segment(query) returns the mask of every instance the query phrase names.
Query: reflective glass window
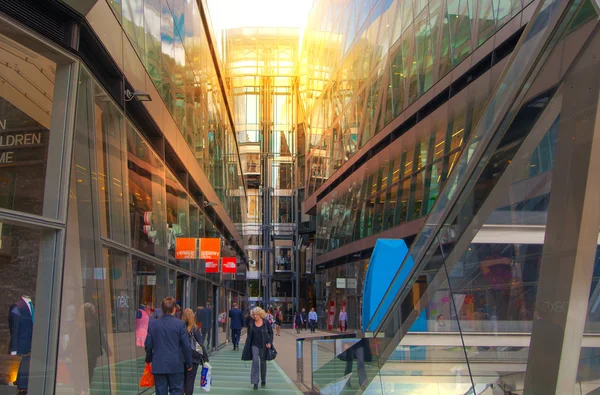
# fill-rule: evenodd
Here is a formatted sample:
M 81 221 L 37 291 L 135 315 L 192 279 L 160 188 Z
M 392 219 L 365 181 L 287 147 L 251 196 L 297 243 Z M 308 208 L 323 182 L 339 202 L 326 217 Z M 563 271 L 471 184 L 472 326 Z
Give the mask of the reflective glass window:
M 167 226 L 166 217 L 164 166 L 150 147 L 131 125 L 127 124 L 128 175 L 129 185 L 130 213 L 131 238 L 132 246 L 146 253 L 159 257 L 166 257 L 166 232 Z

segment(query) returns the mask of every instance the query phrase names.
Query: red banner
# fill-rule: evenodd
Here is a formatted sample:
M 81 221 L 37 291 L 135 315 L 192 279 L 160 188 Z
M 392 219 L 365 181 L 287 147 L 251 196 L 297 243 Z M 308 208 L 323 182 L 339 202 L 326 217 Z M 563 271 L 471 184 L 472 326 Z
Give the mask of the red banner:
M 222 260 L 222 272 L 225 273 L 231 273 L 235 274 L 236 273 L 237 265 L 237 258 L 235 257 L 223 257 Z
M 219 271 L 219 261 L 214 259 L 207 259 L 205 262 L 206 273 L 218 273 Z

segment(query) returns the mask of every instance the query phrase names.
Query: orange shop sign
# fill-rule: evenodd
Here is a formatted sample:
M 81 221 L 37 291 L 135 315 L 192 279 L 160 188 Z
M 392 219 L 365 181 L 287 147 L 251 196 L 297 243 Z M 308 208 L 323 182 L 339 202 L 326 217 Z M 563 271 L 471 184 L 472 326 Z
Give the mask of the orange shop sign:
M 220 256 L 220 251 L 221 243 L 220 238 L 200 238 L 200 254 L 199 258 L 209 260 L 219 260 Z
M 198 259 L 197 246 L 197 238 L 177 238 L 176 241 L 175 251 L 175 255 L 176 259 Z
M 236 273 L 237 265 L 237 258 L 235 257 L 223 257 L 222 260 L 222 272 L 225 273 L 231 273 L 235 274 Z

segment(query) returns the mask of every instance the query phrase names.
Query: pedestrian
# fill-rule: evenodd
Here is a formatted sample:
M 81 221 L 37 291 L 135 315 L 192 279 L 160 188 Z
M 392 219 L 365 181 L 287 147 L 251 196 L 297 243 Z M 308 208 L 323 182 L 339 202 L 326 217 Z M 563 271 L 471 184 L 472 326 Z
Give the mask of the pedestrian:
M 208 348 L 210 349 L 211 343 L 211 336 L 213 319 L 212 314 L 212 309 L 210 303 L 206 303 L 206 307 L 199 310 L 199 318 L 202 325 L 202 336 Z
M 182 315 L 183 322 L 186 324 L 186 329 L 189 341 L 189 345 L 192 353 L 193 366 L 191 370 L 185 371 L 184 382 L 184 395 L 192 395 L 194 390 L 194 386 L 197 373 L 199 366 L 202 366 L 205 362 L 209 362 L 208 354 L 204 346 L 201 331 L 196 325 L 194 312 L 190 309 L 185 309 Z M 199 348 L 203 351 L 198 351 Z
M 260 370 L 261 385 L 263 388 L 266 384 L 266 359 L 267 349 L 270 348 L 273 342 L 273 331 L 271 326 L 266 319 L 266 313 L 261 307 L 255 307 L 252 311 L 252 315 L 255 321 L 250 324 L 248 329 L 246 343 L 242 355 L 242 361 L 252 361 L 251 374 L 251 381 L 254 390 L 258 390 L 259 366 Z
M 434 331 L 439 332 L 445 331 L 446 329 L 446 325 L 444 320 L 444 316 L 441 314 L 437 317 L 436 321 Z
M 182 369 L 193 370 L 193 359 L 185 323 L 174 316 L 176 312 L 176 303 L 174 298 L 169 296 L 162 301 L 163 316 L 159 319 L 150 322 L 147 336 L 145 342 L 146 362 L 151 364 L 152 371 L 155 381 L 155 395 L 181 395 L 184 383 L 184 373 Z
M 340 311 L 339 318 L 340 331 L 342 332 L 346 332 L 347 330 L 347 314 L 345 310 L 345 307 L 342 307 Z
M 269 323 L 272 327 L 274 324 L 274 318 L 272 309 L 267 309 L 266 316 L 266 318 Z
M 301 315 L 302 315 L 303 328 L 301 329 L 307 330 L 308 326 L 308 315 L 305 308 L 303 308 L 302 311 Z
M 249 328 L 251 323 L 253 320 L 252 316 L 251 309 L 249 309 L 246 314 L 245 317 L 245 327 L 248 328 Z
M 295 327 L 297 334 L 300 334 L 300 331 L 303 326 L 304 326 L 301 313 L 298 310 L 295 315 L 294 321 Z
M 312 333 L 315 333 L 316 329 L 318 318 L 314 308 L 311 308 L 308 317 L 310 325 L 310 329 Z
M 233 308 L 229 311 L 230 325 L 232 342 L 234 351 L 239 350 L 239 345 L 241 330 L 244 325 L 244 319 L 242 311 L 238 307 L 238 302 L 233 302 Z
M 279 308 L 278 306 L 275 312 L 275 321 L 276 335 L 279 336 L 280 336 L 281 327 L 282 319 L 282 314 L 280 306 Z

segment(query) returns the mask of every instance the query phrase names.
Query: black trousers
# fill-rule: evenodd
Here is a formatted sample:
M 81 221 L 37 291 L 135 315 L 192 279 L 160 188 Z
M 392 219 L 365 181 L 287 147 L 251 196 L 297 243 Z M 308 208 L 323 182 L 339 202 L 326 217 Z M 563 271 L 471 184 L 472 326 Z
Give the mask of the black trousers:
M 184 395 L 192 395 L 194 390 L 196 376 L 198 371 L 199 365 L 200 364 L 194 363 L 193 364 L 193 368 L 189 372 L 186 368 L 184 379 Z
M 235 329 L 231 328 L 231 331 L 232 343 L 234 347 L 238 347 L 239 345 L 240 338 L 241 334 L 241 329 Z
M 204 327 L 203 325 L 202 330 L 202 334 L 203 338 L 206 343 L 206 347 L 210 350 L 211 344 L 211 328 L 210 326 Z

